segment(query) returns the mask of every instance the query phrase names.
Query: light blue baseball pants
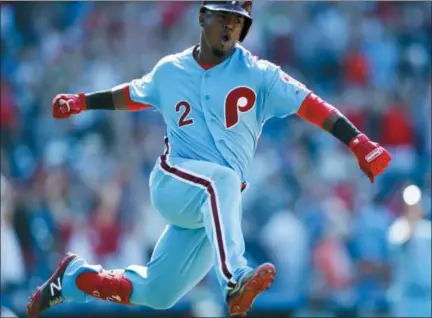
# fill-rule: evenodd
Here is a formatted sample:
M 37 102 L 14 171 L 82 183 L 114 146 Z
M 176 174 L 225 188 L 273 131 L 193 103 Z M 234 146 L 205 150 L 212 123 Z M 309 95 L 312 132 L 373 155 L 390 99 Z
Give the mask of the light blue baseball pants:
M 133 265 L 125 268 L 125 275 L 132 282 L 133 290 L 129 300 L 132 304 L 147 306 L 156 309 L 166 309 L 171 307 L 200 281 L 210 270 L 214 264 L 216 273 L 224 298 L 228 288 L 234 286 L 236 282 L 245 272 L 250 270 L 244 257 L 245 246 L 241 226 L 241 181 L 232 169 L 208 162 L 169 157 L 166 153 L 157 162 L 150 176 L 150 188 L 152 203 L 169 225 L 165 229 L 154 249 L 151 259 L 147 266 Z M 99 265 L 91 265 L 80 258 L 73 261 L 66 270 L 63 282 L 63 295 L 66 300 L 84 302 L 90 301 L 92 297 L 78 290 L 75 284 L 76 277 L 81 273 L 90 271 L 98 272 L 103 268 Z

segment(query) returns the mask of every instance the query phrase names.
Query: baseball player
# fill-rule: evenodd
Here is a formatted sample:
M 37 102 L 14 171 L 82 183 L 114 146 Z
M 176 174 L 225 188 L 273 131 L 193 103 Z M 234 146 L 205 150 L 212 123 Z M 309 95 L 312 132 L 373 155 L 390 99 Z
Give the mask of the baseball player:
M 203 1 L 199 16 L 199 23 L 202 29 L 200 43 L 179 53 L 163 57 L 149 73 L 141 78 L 105 91 L 86 93 L 57 95 L 52 102 L 54 118 L 62 119 L 90 110 L 113 110 L 136 111 L 152 108 L 162 113 L 167 128 L 164 153 L 158 158 L 150 177 L 151 202 L 168 223 L 156 246 L 148 266 L 132 265 L 122 270 L 107 270 L 98 265 L 91 265 L 79 256 L 69 253 L 60 263 L 56 271 L 33 295 L 27 307 L 28 316 L 34 318 L 47 309 L 64 301 L 86 302 L 96 298 L 127 305 L 142 305 L 157 309 L 169 309 L 199 282 L 214 265 L 229 315 L 246 315 L 258 295 L 270 287 L 276 272 L 272 264 L 266 263 L 253 269 L 248 266 L 244 255 L 245 247 L 241 226 L 241 193 L 247 185 L 247 175 L 263 125 L 270 118 L 296 114 L 305 120 L 326 130 L 347 145 L 355 155 L 363 172 L 374 182 L 374 178 L 385 170 L 391 158 L 388 152 L 359 131 L 338 111 L 270 62 L 256 58 L 240 44 L 245 38 L 252 24 L 252 1 Z

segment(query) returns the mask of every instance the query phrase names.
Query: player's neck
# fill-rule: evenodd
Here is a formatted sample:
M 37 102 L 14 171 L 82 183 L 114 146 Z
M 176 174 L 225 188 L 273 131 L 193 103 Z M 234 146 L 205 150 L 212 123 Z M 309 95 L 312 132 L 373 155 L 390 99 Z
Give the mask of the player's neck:
M 205 45 L 204 46 L 201 40 L 201 43 L 196 47 L 194 57 L 199 64 L 211 65 L 214 66 L 219 64 L 226 60 L 232 53 L 233 52 L 227 52 L 229 53 L 222 55 L 224 56 L 218 56 L 213 53 L 212 49 Z

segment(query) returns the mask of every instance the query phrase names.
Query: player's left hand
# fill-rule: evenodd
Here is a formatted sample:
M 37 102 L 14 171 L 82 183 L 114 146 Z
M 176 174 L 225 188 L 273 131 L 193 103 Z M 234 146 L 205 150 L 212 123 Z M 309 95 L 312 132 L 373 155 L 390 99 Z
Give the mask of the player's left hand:
M 80 113 L 86 109 L 85 94 L 81 93 L 79 94 L 59 94 L 55 96 L 52 102 L 52 113 L 54 118 L 59 119 L 63 119 L 68 118 L 72 115 L 75 115 Z
M 371 141 L 365 134 L 360 134 L 353 139 L 349 144 L 350 149 L 354 153 L 357 158 L 360 168 L 368 177 L 372 183 L 374 183 L 375 177 L 383 173 L 389 164 L 391 160 L 391 156 L 389 152 L 377 143 Z

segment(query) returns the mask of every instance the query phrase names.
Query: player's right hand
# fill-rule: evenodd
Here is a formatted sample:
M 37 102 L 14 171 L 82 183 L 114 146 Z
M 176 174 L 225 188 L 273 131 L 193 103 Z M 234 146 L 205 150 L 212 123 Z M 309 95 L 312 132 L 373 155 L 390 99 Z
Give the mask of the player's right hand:
M 64 119 L 69 117 L 72 115 L 78 114 L 81 112 L 86 110 L 85 94 L 82 93 L 78 94 L 59 94 L 55 96 L 52 102 L 52 109 L 53 117 L 57 119 Z

